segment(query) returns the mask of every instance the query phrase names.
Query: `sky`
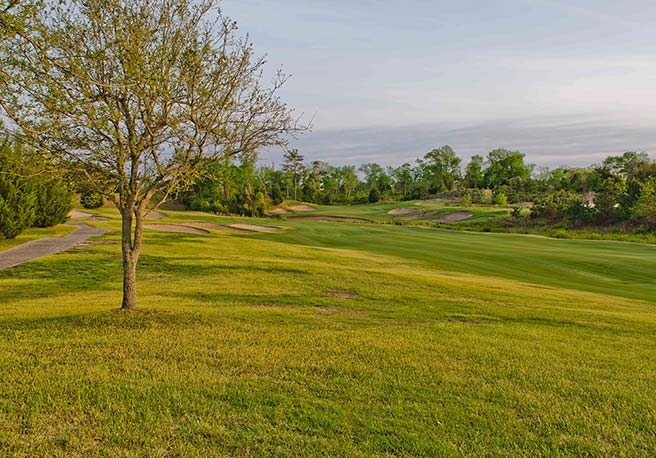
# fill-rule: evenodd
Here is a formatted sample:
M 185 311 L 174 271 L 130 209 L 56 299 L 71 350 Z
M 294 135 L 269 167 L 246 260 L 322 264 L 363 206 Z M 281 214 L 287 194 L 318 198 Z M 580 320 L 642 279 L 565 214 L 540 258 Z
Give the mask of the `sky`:
M 390 166 L 413 161 L 433 148 L 449 143 L 464 158 L 500 147 L 523 151 L 530 162 L 545 166 L 591 165 L 605 156 L 631 150 L 656 153 L 656 0 L 396 0 L 224 0 L 220 5 L 225 15 L 237 21 L 241 33 L 248 33 L 256 51 L 267 56 L 270 69 L 280 68 L 292 76 L 281 93 L 286 102 L 313 124 L 312 131 L 291 142 L 309 160 L 322 160 L 341 165 L 375 162 Z M 281 151 L 267 151 L 261 159 L 266 162 L 280 162 Z

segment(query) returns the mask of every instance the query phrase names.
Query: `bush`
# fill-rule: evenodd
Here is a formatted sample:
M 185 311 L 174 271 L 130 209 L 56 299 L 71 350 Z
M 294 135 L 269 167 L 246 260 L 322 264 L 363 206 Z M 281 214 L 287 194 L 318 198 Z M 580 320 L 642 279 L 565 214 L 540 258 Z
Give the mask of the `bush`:
M 471 206 L 472 202 L 472 200 L 471 195 L 467 193 L 462 198 L 461 204 L 463 207 L 467 207 Z
M 13 239 L 18 235 L 26 228 L 31 226 L 35 218 L 37 199 L 36 193 L 25 183 L 18 183 L 8 174 L 0 174 L 0 234 L 9 239 Z
M 504 193 L 500 192 L 495 195 L 494 202 L 497 205 L 505 206 L 506 205 L 508 200 L 506 195 Z
M 493 200 L 493 194 L 492 190 L 488 189 L 484 189 L 480 191 L 480 202 L 483 204 L 491 204 Z
M 50 227 L 65 222 L 71 207 L 72 193 L 64 183 L 60 181 L 52 181 L 39 184 L 36 191 L 37 203 L 33 225 L 36 227 Z
M 80 197 L 80 202 L 83 207 L 87 209 L 93 209 L 101 207 L 103 204 L 103 198 L 101 194 L 96 191 L 92 190 L 82 190 Z
M 379 191 L 375 188 L 372 188 L 369 194 L 368 198 L 368 202 L 371 203 L 375 203 L 379 201 L 380 199 L 380 195 Z

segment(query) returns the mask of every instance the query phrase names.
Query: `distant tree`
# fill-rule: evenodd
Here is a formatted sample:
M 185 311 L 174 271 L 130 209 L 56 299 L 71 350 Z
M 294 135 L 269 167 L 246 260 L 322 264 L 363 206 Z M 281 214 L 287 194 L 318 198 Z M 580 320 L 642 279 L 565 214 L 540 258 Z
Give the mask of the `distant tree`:
M 457 181 L 461 179 L 461 171 L 460 166 L 461 160 L 450 146 L 446 145 L 431 151 L 424 156 L 424 162 L 434 181 L 436 191 L 453 190 Z
M 299 185 L 303 176 L 304 168 L 304 157 L 299 153 L 297 149 L 292 149 L 285 152 L 284 159 L 283 170 L 287 173 L 290 178 L 294 195 L 294 200 L 298 200 L 298 193 Z
M 651 176 L 642 187 L 640 195 L 633 207 L 632 206 L 631 213 L 633 219 L 651 229 L 656 229 L 656 178 Z
M 483 186 L 483 164 L 484 160 L 482 156 L 478 155 L 473 155 L 466 167 L 464 180 L 466 188 L 475 188 L 477 189 Z
M 337 177 L 340 188 L 344 193 L 347 201 L 351 202 L 357 189 L 359 185 L 359 180 L 356 173 L 354 166 L 344 166 L 338 169 L 338 175 Z
M 392 175 L 395 181 L 395 192 L 401 195 L 404 200 L 411 198 L 411 192 L 413 185 L 413 174 L 412 167 L 409 163 L 405 163 L 392 171 Z
M 497 149 L 489 152 L 487 158 L 489 165 L 484 174 L 484 182 L 486 186 L 494 189 L 502 185 L 506 185 L 510 184 L 511 180 L 516 177 L 520 178 L 523 183 L 527 182 L 531 176 L 532 166 L 524 164 L 524 159 L 525 155 L 517 151 L 511 151 L 503 149 Z
M 376 188 L 372 188 L 369 193 L 368 199 L 369 203 L 375 203 L 379 201 L 380 199 L 380 193 Z
M 367 163 L 360 166 L 359 170 L 364 176 L 366 185 L 369 190 L 376 188 L 381 195 L 391 190 L 393 185 L 393 181 L 384 168 L 376 163 Z
M 603 175 L 625 180 L 630 174 L 642 166 L 650 162 L 649 157 L 646 153 L 627 152 L 620 156 L 608 156 L 603 162 L 601 167 L 599 168 Z
M 235 23 L 224 16 L 212 0 L 197 3 L 190 0 L 71 0 L 63 2 L 42 2 L 30 18 L 30 34 L 13 34 L 0 44 L 3 72 L 0 98 L 16 133 L 46 149 L 50 154 L 66 159 L 87 182 L 116 205 L 122 217 L 123 309 L 136 307 L 136 268 L 141 249 L 144 215 L 195 178 L 200 157 L 218 159 L 253 153 L 269 145 L 285 145 L 285 135 L 301 129 L 277 94 L 287 78 L 279 74 L 268 89 L 260 80 L 265 59 L 256 58 L 249 42 L 237 36 Z

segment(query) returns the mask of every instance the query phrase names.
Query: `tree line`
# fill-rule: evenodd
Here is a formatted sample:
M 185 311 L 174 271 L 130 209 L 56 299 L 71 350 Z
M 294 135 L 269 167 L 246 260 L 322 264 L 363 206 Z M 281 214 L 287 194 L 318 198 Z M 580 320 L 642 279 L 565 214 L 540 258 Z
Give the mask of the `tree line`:
M 287 150 L 281 167 L 262 165 L 256 167 L 253 160 L 237 162 L 208 163 L 194 185 L 179 196 L 190 209 L 245 215 L 263 215 L 267 206 L 279 204 L 285 200 L 295 200 L 326 205 L 367 203 L 382 200 L 418 200 L 438 196 L 458 197 L 465 206 L 473 204 L 513 204 L 530 201 L 534 203 L 531 217 L 552 222 L 565 221 L 575 224 L 609 224 L 631 220 L 651 225 L 656 163 L 645 153 L 628 152 L 621 155 L 608 157 L 598 164 L 587 167 L 561 167 L 550 170 L 527 163 L 523 152 L 502 149 L 491 150 L 485 157 L 476 154 L 466 164 L 449 145 L 431 150 L 413 163 L 405 163 L 397 167 L 384 167 L 376 163 L 367 163 L 360 166 L 334 166 L 323 161 L 308 161 L 296 150 Z

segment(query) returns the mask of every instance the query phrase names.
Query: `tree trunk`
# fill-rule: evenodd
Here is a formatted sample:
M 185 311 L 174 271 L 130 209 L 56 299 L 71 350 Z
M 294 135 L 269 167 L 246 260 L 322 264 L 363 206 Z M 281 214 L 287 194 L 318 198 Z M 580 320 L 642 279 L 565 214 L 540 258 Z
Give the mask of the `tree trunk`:
M 141 212 L 139 208 L 134 207 L 130 209 L 125 209 L 121 211 L 122 219 L 122 253 L 123 275 L 123 297 L 121 309 L 134 309 L 137 305 L 136 270 L 141 246 L 142 226 L 143 222 Z
M 126 256 L 124 252 L 123 257 L 123 297 L 121 309 L 125 310 L 134 308 L 137 306 L 136 283 L 136 263 L 131 255 Z

